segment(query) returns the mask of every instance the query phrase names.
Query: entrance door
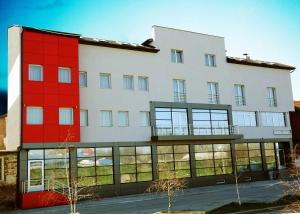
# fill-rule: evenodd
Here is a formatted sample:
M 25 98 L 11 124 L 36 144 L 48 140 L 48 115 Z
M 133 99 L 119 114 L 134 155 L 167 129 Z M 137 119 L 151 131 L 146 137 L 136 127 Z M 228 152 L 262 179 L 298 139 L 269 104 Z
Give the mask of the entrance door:
M 42 160 L 30 160 L 28 163 L 28 190 L 29 192 L 36 191 L 43 191 L 44 189 L 44 161 Z
M 279 149 L 278 152 L 278 163 L 279 161 L 278 167 L 281 169 L 286 167 L 286 165 L 285 154 L 284 149 Z

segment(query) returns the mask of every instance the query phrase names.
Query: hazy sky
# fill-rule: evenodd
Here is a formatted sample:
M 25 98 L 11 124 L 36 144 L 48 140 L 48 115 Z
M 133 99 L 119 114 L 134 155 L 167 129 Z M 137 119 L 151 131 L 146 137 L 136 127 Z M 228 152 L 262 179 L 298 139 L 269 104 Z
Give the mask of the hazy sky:
M 227 51 L 227 55 L 240 57 L 246 52 L 250 54 L 251 58 L 279 62 L 295 66 L 299 68 L 292 74 L 293 91 L 295 100 L 300 98 L 300 1 L 294 0 L 205 0 L 111 0 L 104 1 L 96 0 L 69 1 L 65 0 L 45 0 L 41 1 L 35 0 L 0 0 L 0 90 L 7 90 L 7 27 L 14 24 L 81 34 L 94 37 L 140 43 L 151 36 L 151 25 L 159 25 L 217 35 L 224 36 Z

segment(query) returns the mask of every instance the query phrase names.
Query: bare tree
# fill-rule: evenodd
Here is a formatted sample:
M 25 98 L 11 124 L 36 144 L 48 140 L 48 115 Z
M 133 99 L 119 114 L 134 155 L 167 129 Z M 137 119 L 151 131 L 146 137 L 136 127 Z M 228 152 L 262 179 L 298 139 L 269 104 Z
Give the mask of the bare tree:
M 182 178 L 181 179 L 177 178 L 176 179 L 175 171 L 171 170 L 168 164 L 166 163 L 158 163 L 158 168 L 162 169 L 162 167 L 165 171 L 164 170 L 165 178 L 163 179 L 159 179 L 155 181 L 152 182 L 152 183 L 147 190 L 147 192 L 159 192 L 166 193 L 168 198 L 168 214 L 171 210 L 171 208 L 174 202 L 175 192 L 183 189 L 186 188 L 187 184 L 186 180 Z

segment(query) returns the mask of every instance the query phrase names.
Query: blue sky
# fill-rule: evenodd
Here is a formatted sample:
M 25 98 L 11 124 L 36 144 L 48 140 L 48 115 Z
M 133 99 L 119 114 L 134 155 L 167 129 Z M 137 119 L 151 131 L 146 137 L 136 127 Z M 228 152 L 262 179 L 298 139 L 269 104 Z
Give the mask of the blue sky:
M 159 25 L 217 35 L 225 36 L 227 55 L 241 57 L 246 51 L 253 59 L 276 61 L 300 67 L 300 1 L 294 0 L 209 0 L 111 0 L 104 1 L 100 0 L 69 0 L 0 0 L 0 90 L 7 91 L 7 27 L 13 24 L 29 26 L 81 34 L 94 37 L 140 43 L 151 36 L 151 25 Z M 292 74 L 293 91 L 295 99 L 300 99 L 300 68 Z

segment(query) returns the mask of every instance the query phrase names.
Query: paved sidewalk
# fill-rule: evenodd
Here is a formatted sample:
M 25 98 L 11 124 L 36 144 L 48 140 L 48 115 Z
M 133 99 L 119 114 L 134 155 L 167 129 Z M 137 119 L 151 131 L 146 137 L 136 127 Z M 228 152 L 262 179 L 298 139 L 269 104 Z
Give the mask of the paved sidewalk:
M 82 214 L 131 214 L 148 214 L 167 209 L 167 200 L 165 195 L 159 194 L 146 193 L 136 195 L 112 197 L 113 198 L 106 198 L 99 200 L 79 202 L 78 207 L 78 211 Z M 234 184 L 227 184 L 223 185 L 218 185 L 205 187 L 191 188 L 177 194 L 175 201 L 174 210 L 203 210 L 205 211 L 210 210 L 231 202 L 236 201 L 236 190 Z M 277 181 L 261 181 L 257 182 L 245 183 L 240 184 L 240 193 L 242 202 L 272 202 L 280 198 L 284 193 L 283 186 Z M 34 214 L 46 214 L 51 213 L 64 214 L 69 213 L 69 206 L 58 206 L 56 207 L 44 208 L 28 210 L 21 210 L 6 212 L 8 214 L 20 213 L 25 214 L 29 213 Z

